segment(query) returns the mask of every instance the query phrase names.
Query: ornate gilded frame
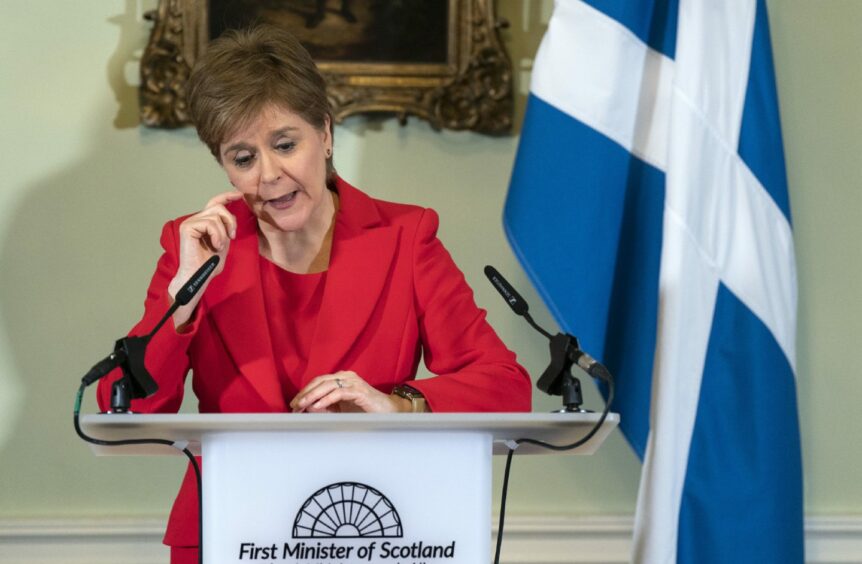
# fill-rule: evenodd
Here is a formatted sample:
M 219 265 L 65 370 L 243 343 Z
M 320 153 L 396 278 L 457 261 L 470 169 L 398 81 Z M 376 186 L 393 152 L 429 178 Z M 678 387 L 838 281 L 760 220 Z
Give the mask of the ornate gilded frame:
M 328 92 L 334 120 L 339 123 L 352 114 L 382 112 L 394 114 L 403 125 L 411 114 L 426 119 L 435 129 L 471 130 L 494 135 L 511 131 L 513 115 L 512 66 L 499 38 L 499 29 L 508 25 L 495 17 L 494 0 L 450 0 L 447 64 L 356 63 L 320 61 L 319 66 L 328 81 Z M 159 0 L 158 8 L 146 16 L 155 23 L 141 61 L 140 112 L 143 125 L 160 128 L 178 128 L 189 124 L 185 103 L 185 89 L 191 67 L 208 42 L 208 0 Z

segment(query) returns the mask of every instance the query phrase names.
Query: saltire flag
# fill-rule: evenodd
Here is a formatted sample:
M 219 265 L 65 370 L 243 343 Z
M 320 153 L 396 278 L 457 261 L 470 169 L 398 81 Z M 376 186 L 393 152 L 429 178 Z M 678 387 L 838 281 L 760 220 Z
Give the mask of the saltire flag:
M 791 222 L 765 0 L 558 0 L 535 60 L 529 100 L 504 213 L 505 230 L 518 258 L 562 329 L 579 336 L 583 348 L 609 366 L 617 381 L 615 410 L 621 413 L 621 429 L 643 463 L 635 524 L 632 561 L 645 564 L 802 563 L 804 558 L 801 458 L 795 383 L 796 278 Z

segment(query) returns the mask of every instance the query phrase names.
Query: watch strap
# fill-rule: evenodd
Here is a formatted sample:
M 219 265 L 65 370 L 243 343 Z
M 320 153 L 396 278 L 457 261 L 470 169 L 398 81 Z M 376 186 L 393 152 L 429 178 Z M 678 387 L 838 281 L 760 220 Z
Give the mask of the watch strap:
M 399 385 L 392 389 L 392 395 L 398 396 L 408 400 L 411 402 L 411 412 L 416 413 L 427 412 L 428 410 L 427 402 L 423 394 L 417 389 L 407 385 Z

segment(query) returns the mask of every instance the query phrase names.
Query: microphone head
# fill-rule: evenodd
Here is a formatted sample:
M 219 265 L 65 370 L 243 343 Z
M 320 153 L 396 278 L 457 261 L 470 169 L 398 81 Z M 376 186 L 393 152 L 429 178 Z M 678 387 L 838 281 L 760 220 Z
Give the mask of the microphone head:
M 516 314 L 523 317 L 528 311 L 528 304 L 518 293 L 502 276 L 493 266 L 485 265 L 484 272 L 489 280 Z
M 177 294 L 175 300 L 179 305 L 187 305 L 200 289 L 219 263 L 220 259 L 219 255 L 213 255 L 203 264 L 183 286 Z

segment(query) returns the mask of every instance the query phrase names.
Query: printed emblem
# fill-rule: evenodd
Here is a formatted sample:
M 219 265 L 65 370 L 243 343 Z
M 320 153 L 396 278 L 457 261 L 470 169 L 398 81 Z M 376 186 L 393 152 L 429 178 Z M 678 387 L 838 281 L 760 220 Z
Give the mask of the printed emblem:
M 400 517 L 392 503 L 379 491 L 369 486 L 356 482 L 340 482 L 323 487 L 308 498 L 296 515 L 293 527 L 293 538 L 401 538 L 403 534 Z

